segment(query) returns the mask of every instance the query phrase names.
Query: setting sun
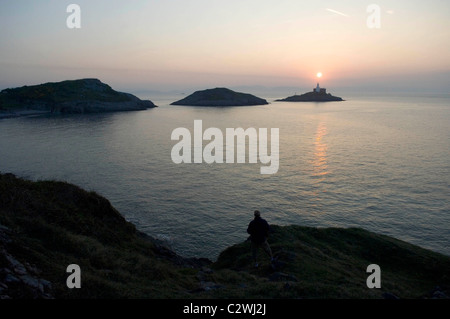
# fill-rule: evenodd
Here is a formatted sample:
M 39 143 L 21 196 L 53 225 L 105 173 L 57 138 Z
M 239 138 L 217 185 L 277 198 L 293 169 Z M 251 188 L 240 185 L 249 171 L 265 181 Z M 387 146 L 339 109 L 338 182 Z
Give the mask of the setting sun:
M 317 75 L 318 78 L 321 78 L 322 77 L 322 73 L 320 72 L 318 72 Z

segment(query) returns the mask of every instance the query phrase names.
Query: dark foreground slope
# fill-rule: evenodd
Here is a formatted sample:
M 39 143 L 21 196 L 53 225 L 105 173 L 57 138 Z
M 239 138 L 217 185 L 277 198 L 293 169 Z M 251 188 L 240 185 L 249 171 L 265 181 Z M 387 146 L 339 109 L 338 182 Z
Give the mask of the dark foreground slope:
M 189 291 L 198 287 L 194 267 L 202 266 L 202 260 L 186 259 L 182 258 L 160 245 L 153 239 L 137 231 L 135 226 L 125 220 L 111 205 L 109 201 L 93 192 L 87 192 L 73 185 L 62 182 L 45 181 L 33 182 L 19 179 L 10 174 L 0 175 L 0 295 L 16 298 L 38 298 L 45 297 L 68 298 L 151 298 L 186 297 Z M 66 280 L 69 275 L 65 270 L 69 264 L 79 264 L 82 274 L 82 289 L 67 289 Z
M 273 232 L 270 237 L 270 242 L 277 260 L 273 269 L 266 260 L 266 266 L 259 269 L 253 269 L 248 261 L 250 257 L 250 244 L 246 242 L 235 245 L 222 252 L 214 266 L 218 270 L 230 269 L 240 272 L 244 271 L 258 278 L 268 278 L 252 289 L 250 295 L 257 295 L 259 289 L 264 289 L 268 297 L 307 298 L 409 298 L 449 297 L 450 289 L 450 257 L 442 255 L 390 237 L 373 233 L 359 228 L 318 228 L 294 226 L 272 226 Z M 369 275 L 366 271 L 369 264 L 378 264 L 381 269 L 381 289 L 368 289 L 366 282 Z
M 17 111 L 22 112 L 28 110 L 57 113 L 92 113 L 122 111 L 144 110 L 155 106 L 150 100 L 142 100 L 131 94 L 115 91 L 108 85 L 97 79 L 81 79 L 79 80 L 71 80 L 59 82 L 53 82 L 37 85 L 6 89 L 0 92 L 0 111 L 5 117 L 8 112 L 12 114 Z
M 187 259 L 179 256 L 152 238 L 141 233 L 112 207 L 109 201 L 97 194 L 63 182 L 45 181 L 33 182 L 17 178 L 11 174 L 0 174 L 0 298 L 251 298 L 380 298 L 397 296 L 401 298 L 448 297 L 450 258 L 386 236 L 379 235 L 360 229 L 320 229 L 298 226 L 274 227 L 269 241 L 277 258 L 273 268 L 266 258 L 258 269 L 253 268 L 250 256 L 250 244 L 246 241 L 226 249 L 214 264 L 205 259 Z M 374 262 L 382 268 L 382 289 L 368 289 L 366 285 L 366 267 Z M 68 289 L 66 285 L 67 274 L 66 269 L 69 264 L 78 264 L 82 272 L 82 289 Z

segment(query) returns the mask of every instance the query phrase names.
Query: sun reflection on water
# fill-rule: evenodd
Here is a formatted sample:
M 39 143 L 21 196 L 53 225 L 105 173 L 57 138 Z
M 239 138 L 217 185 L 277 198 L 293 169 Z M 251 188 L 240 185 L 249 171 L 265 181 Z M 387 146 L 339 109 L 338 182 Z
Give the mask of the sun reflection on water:
M 314 146 L 314 156 L 312 162 L 313 169 L 312 176 L 316 178 L 318 183 L 324 181 L 328 172 L 327 149 L 327 145 L 324 138 L 327 134 L 327 128 L 326 123 L 322 121 L 319 124 L 315 135 Z

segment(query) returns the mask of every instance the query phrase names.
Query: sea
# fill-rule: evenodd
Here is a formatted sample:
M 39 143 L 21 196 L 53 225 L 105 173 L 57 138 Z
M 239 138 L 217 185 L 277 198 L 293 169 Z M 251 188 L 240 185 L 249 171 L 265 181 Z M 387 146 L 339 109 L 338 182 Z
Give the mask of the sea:
M 256 209 L 270 224 L 321 227 L 357 227 L 396 238 L 450 256 L 450 95 L 408 93 L 400 94 L 333 94 L 344 97 L 345 101 L 321 103 L 309 102 L 296 103 L 274 101 L 289 95 L 261 94 L 257 96 L 267 99 L 269 105 L 242 107 L 198 107 L 169 105 L 185 96 L 175 93 L 138 97 L 151 99 L 159 107 L 143 111 L 76 115 L 41 115 L 0 120 L 0 171 L 33 180 L 60 180 L 69 182 L 106 197 L 121 214 L 141 231 L 163 241 L 179 254 L 186 257 L 203 257 L 215 260 L 223 249 L 247 239 L 246 229 Z M 194 120 L 202 120 L 203 129 L 218 128 L 225 134 L 227 128 L 279 129 L 279 170 L 273 174 L 261 174 L 262 162 L 250 163 L 247 156 L 245 163 L 174 163 L 171 150 L 179 141 L 171 139 L 174 129 L 185 128 L 194 135 Z M 202 148 L 211 141 L 204 140 Z

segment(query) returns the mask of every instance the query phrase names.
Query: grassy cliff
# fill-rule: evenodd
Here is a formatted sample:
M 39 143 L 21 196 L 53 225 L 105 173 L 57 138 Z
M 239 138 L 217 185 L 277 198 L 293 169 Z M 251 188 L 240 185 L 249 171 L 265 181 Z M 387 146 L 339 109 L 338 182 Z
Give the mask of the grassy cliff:
M 4 237 L 10 237 L 0 243 L 4 250 L 3 259 L 14 259 L 24 265 L 27 270 L 37 268 L 36 277 L 44 279 L 51 283 L 51 289 L 43 291 L 57 298 L 150 298 L 185 297 L 188 291 L 196 288 L 195 276 L 196 272 L 185 261 L 159 246 L 148 237 L 140 233 L 116 211 L 106 199 L 93 192 L 88 192 L 67 183 L 50 181 L 30 182 L 7 174 L 0 176 L 0 223 L 4 228 Z M 82 289 L 67 289 L 66 282 L 68 275 L 65 270 L 69 264 L 78 264 L 82 271 Z M 17 298 L 42 295 L 13 280 L 5 285 L 11 288 L 10 295 Z M 5 283 L 5 271 L 0 271 L 0 282 Z M 20 272 L 13 277 L 21 279 Z
M 429 251 L 393 238 L 372 233 L 361 229 L 315 228 L 296 226 L 274 227 L 269 241 L 277 258 L 273 265 L 261 254 L 262 265 L 254 269 L 251 259 L 249 242 L 238 243 L 222 252 L 216 262 L 200 259 L 187 259 L 177 255 L 154 239 L 141 233 L 101 196 L 64 182 L 44 181 L 33 182 L 18 178 L 11 174 L 0 174 L 0 297 L 25 298 L 381 298 L 385 297 L 414 298 L 447 297 L 450 283 L 450 257 Z M 66 285 L 67 274 L 66 267 L 70 264 L 78 264 L 82 271 L 82 289 L 68 289 Z M 376 263 L 381 267 L 381 289 L 368 289 L 366 285 L 366 266 Z
M 298 226 L 274 227 L 269 241 L 277 259 L 274 270 L 266 260 L 266 266 L 255 270 L 250 262 L 250 244 L 247 242 L 235 245 L 222 252 L 214 266 L 218 270 L 230 269 L 240 272 L 246 272 L 260 279 L 257 287 L 250 288 L 246 295 L 258 296 L 260 289 L 267 297 L 282 298 L 373 298 L 388 297 L 411 298 L 428 297 L 437 286 L 448 291 L 450 280 L 450 257 L 435 253 L 393 238 L 377 234 L 358 228 L 315 228 Z M 381 289 L 367 289 L 366 280 L 369 275 L 366 271 L 369 264 L 378 264 L 381 269 Z M 263 261 L 265 256 L 260 252 Z

